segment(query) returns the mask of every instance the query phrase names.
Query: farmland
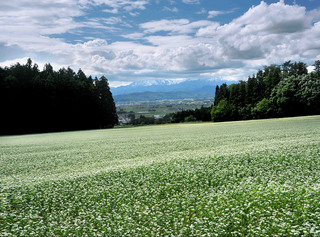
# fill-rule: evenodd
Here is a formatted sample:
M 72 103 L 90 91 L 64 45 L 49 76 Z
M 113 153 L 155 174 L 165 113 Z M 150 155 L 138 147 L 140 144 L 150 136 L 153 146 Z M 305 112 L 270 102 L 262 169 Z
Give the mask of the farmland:
M 209 107 L 213 104 L 213 99 L 185 99 L 183 100 L 170 100 L 154 101 L 150 101 L 130 103 L 117 103 L 117 111 L 120 121 L 126 121 L 129 114 L 133 114 L 137 118 L 142 115 L 148 117 L 162 117 L 167 114 L 171 114 L 179 111 L 186 110 L 192 110 L 202 107 L 200 106 Z
M 218 123 L 177 124 L 118 129 L 0 137 L 0 236 L 39 235 L 47 236 L 66 235 L 78 236 L 111 235 L 129 236 L 146 235 L 253 235 L 257 236 L 274 235 L 286 236 L 313 235 L 320 235 L 320 116 Z

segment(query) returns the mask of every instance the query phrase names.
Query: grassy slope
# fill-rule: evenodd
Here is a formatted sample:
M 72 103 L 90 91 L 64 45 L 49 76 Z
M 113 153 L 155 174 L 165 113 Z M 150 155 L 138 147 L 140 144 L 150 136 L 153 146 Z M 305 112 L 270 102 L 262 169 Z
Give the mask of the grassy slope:
M 279 235 L 320 234 L 320 116 L 223 123 L 184 124 L 142 127 L 134 128 L 6 137 L 0 137 L 0 182 L 0 235 L 12 234 L 45 235 L 84 235 L 88 234 L 127 235 L 198 235 L 208 233 L 212 234 Z

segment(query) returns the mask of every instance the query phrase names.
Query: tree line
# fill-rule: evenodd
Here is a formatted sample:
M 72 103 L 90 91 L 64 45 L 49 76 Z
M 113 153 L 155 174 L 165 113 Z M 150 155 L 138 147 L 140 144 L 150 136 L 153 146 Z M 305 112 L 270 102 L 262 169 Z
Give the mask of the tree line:
M 308 74 L 307 65 L 302 62 L 294 62 L 288 61 L 280 65 L 275 65 L 265 66 L 263 70 L 259 70 L 255 75 L 249 77 L 247 81 L 240 81 L 240 83 L 228 85 L 224 84 L 216 87 L 214 103 L 211 112 L 212 120 L 216 122 L 221 121 L 228 121 L 252 119 L 258 119 L 275 117 L 298 116 L 320 114 L 320 59 L 314 63 L 315 70 Z
M 176 123 L 186 122 L 205 121 L 211 121 L 211 116 L 210 112 L 212 107 L 207 107 L 201 106 L 201 108 L 197 108 L 194 110 L 191 109 L 179 111 L 178 112 L 166 114 L 165 116 L 158 118 L 153 117 L 149 117 L 142 115 L 138 117 L 136 117 L 134 112 L 133 111 L 129 112 L 128 117 L 131 120 L 127 124 L 136 126 L 145 125 L 161 124 Z
M 89 129 L 109 128 L 118 123 L 115 105 L 109 86 L 108 79 L 104 76 L 97 78 L 87 77 L 80 68 L 76 73 L 70 68 L 62 68 L 55 72 L 50 64 L 46 64 L 41 72 L 37 64 L 33 64 L 32 60 L 29 58 L 25 66 L 18 63 L 10 67 L 0 68 L 0 97 L 2 120 L 0 124 L 0 134 L 19 134 L 62 131 Z
M 70 68 L 62 68 L 55 72 L 50 64 L 46 64 L 42 71 L 29 59 L 25 65 L 17 64 L 4 68 L 0 67 L 0 99 L 2 118 L 0 125 L 0 134 L 17 134 L 107 128 L 113 127 L 118 121 L 115 105 L 110 89 L 108 81 L 105 76 L 98 78 L 87 77 L 80 68 L 76 73 Z M 266 66 L 250 77 L 245 81 L 230 85 L 224 84 L 216 87 L 214 103 L 212 107 L 203 107 L 193 110 L 186 110 L 167 115 L 159 119 L 143 117 L 131 119 L 131 124 L 138 125 L 172 123 L 213 120 L 215 122 L 305 115 L 320 114 L 320 59 L 314 63 L 315 70 L 309 74 L 306 63 L 287 61 L 281 65 L 274 65 Z
M 172 119 L 171 122 L 175 123 L 184 122 L 203 121 L 211 121 L 211 114 L 210 116 L 211 107 L 207 107 L 201 106 L 201 108 L 198 108 L 194 110 L 185 110 L 177 112 L 172 115 Z
M 174 113 L 171 117 L 171 122 L 175 123 L 195 121 L 212 121 L 216 122 L 241 120 L 258 119 L 277 117 L 284 117 L 320 114 L 320 59 L 314 63 L 314 72 L 308 73 L 306 64 L 302 62 L 294 62 L 288 61 L 280 65 L 274 65 L 266 66 L 255 74 L 249 77 L 247 81 L 241 81 L 237 83 L 229 85 L 225 83 L 216 87 L 213 106 L 209 107 L 204 107 L 194 110 L 186 110 Z

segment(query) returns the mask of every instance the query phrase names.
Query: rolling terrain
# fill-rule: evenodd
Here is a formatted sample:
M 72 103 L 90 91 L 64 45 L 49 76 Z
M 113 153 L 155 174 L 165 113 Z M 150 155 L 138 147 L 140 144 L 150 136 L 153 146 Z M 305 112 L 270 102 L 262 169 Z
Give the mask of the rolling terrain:
M 118 88 L 111 88 L 112 93 L 114 97 L 116 103 L 130 103 L 140 101 L 147 101 L 170 100 L 195 99 L 210 99 L 214 98 L 215 89 L 217 85 L 220 85 L 224 83 L 231 84 L 236 82 L 234 81 L 228 81 L 215 79 L 199 80 L 187 80 L 183 79 L 179 80 L 174 80 L 165 79 L 161 80 L 156 80 L 140 81 L 129 84 L 131 85 L 116 87 Z
M 226 235 L 248 235 L 261 236 L 272 235 L 285 236 L 320 235 L 320 116 L 218 123 L 196 123 L 138 127 L 132 128 L 0 137 L 0 236 L 53 236 L 62 235 L 82 236 L 105 235 L 109 236 L 166 235 Z

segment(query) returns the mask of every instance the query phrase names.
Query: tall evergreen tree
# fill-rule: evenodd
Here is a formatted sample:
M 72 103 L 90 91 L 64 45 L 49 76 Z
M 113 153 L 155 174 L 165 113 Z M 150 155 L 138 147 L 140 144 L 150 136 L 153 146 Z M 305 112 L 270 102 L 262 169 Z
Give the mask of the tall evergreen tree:
M 113 127 L 117 122 L 117 118 L 115 106 L 107 79 L 104 77 L 94 83 L 91 77 L 87 77 L 80 68 L 76 74 L 71 68 L 63 68 L 55 72 L 50 64 L 46 64 L 41 72 L 38 67 L 30 58 L 24 66 L 18 63 L 10 67 L 0 68 L 0 104 L 2 115 L 2 122 L 0 125 L 0 134 L 15 134 L 57 131 L 74 130 Z
M 262 118 L 316 114 L 320 114 L 320 62 L 319 60 L 314 63 L 315 68 L 314 72 L 308 74 L 307 65 L 302 62 L 294 62 L 288 61 L 281 65 L 275 65 L 265 66 L 263 70 L 259 70 L 256 75 L 249 77 L 246 82 L 240 81 L 239 83 L 228 86 L 221 86 L 216 88 L 216 92 L 215 101 L 211 113 L 213 121 L 220 121 L 237 120 L 255 118 Z
M 99 81 L 96 77 L 95 82 L 99 100 L 100 111 L 99 115 L 100 127 L 112 127 L 117 123 L 118 119 L 115 106 L 115 103 L 111 93 L 108 81 L 106 77 L 102 76 Z
M 316 60 L 314 64 L 312 65 L 315 67 L 314 70 L 314 76 L 318 78 L 320 78 L 320 60 Z

